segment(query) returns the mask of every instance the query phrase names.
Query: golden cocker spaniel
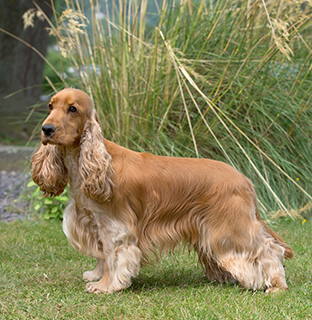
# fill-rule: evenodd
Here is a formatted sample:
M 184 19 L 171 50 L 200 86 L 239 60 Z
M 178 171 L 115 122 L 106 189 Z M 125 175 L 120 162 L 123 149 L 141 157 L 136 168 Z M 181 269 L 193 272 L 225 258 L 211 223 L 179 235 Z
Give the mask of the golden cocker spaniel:
M 155 246 L 162 251 L 173 248 L 180 242 L 187 244 L 197 252 L 208 279 L 221 282 L 237 280 L 243 287 L 255 290 L 262 288 L 270 292 L 287 288 L 283 264 L 284 258 L 292 258 L 293 250 L 273 231 L 262 220 L 257 209 L 257 201 L 253 184 L 243 175 L 227 164 L 213 160 L 167 157 L 135 152 L 115 144 L 105 139 L 91 99 L 85 92 L 75 89 L 64 89 L 53 96 L 48 106 L 50 113 L 42 125 L 42 144 L 32 159 L 32 177 L 35 183 L 39 185 L 45 196 L 55 196 L 60 195 L 69 182 L 71 200 L 63 214 L 63 229 L 71 245 L 81 252 L 97 259 L 97 265 L 93 271 L 85 271 L 82 278 L 88 282 L 86 289 L 91 292 L 101 292 L 110 293 L 130 286 L 132 278 L 138 275 L 142 258 L 146 260 L 150 253 L 155 253 Z M 99 282 L 91 282 L 99 278 Z

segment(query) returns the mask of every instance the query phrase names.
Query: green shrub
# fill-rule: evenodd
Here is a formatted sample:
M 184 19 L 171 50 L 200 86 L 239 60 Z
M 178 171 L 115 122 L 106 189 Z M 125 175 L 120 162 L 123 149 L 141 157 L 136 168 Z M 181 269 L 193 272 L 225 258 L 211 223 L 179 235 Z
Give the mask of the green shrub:
M 60 196 L 51 198 L 43 197 L 39 187 L 38 186 L 35 188 L 36 184 L 32 181 L 27 184 L 28 192 L 23 195 L 23 198 L 30 202 L 31 207 L 35 214 L 42 214 L 42 217 L 47 220 L 52 219 L 63 219 L 63 212 L 69 200 L 69 192 L 67 188 Z

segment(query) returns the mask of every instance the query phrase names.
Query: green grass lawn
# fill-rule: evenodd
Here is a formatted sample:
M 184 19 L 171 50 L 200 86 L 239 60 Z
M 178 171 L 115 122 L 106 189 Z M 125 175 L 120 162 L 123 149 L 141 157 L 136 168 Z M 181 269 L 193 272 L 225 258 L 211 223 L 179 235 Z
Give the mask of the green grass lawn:
M 194 255 L 177 250 L 175 257 L 168 255 L 157 264 L 145 266 L 134 281 L 132 286 L 124 291 L 110 295 L 91 294 L 85 291 L 85 283 L 82 279 L 82 272 L 93 268 L 96 264 L 93 259 L 81 255 L 70 247 L 62 231 L 61 222 L 55 221 L 17 221 L 10 223 L 0 223 L 0 319 L 312 319 L 312 260 L 311 237 L 312 225 L 311 220 L 305 223 L 280 220 L 272 227 L 293 247 L 295 254 L 294 259 L 285 263 L 287 280 L 289 288 L 286 292 L 271 294 L 247 291 L 237 285 L 210 283 L 205 279 Z

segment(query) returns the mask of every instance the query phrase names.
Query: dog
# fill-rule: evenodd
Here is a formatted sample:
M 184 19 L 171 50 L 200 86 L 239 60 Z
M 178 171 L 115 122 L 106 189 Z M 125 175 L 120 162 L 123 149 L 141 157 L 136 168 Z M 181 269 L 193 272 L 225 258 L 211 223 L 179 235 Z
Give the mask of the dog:
M 32 178 L 45 196 L 59 196 L 69 183 L 71 199 L 63 214 L 63 230 L 71 245 L 80 252 L 98 259 L 94 270 L 83 272 L 83 278 L 87 283 L 86 290 L 97 293 L 110 293 L 122 290 L 131 285 L 131 279 L 138 275 L 142 261 L 147 261 L 152 252 L 157 255 L 169 249 L 173 250 L 181 242 L 195 250 L 207 277 L 211 281 L 225 282 L 238 281 L 244 288 L 255 290 L 263 289 L 269 292 L 287 289 L 283 261 L 293 257 L 293 250 L 261 219 L 257 206 L 257 198 L 253 184 L 247 178 L 232 167 L 222 162 L 211 160 L 160 156 L 132 151 L 105 139 L 91 98 L 83 91 L 67 87 L 54 95 L 48 105 L 49 113 L 42 126 L 41 145 L 32 158 Z

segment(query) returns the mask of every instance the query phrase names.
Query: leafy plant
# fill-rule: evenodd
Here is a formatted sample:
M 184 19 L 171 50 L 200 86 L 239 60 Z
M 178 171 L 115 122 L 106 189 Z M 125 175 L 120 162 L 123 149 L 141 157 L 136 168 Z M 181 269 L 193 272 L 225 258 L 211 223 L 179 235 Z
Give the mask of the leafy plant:
M 47 220 L 52 219 L 62 219 L 62 215 L 65 208 L 69 200 L 69 193 L 68 188 L 59 196 L 53 198 L 49 198 L 43 197 L 39 187 L 32 181 L 27 184 L 27 188 L 30 188 L 31 191 L 29 195 L 24 194 L 23 197 L 30 202 L 32 208 L 36 214 L 43 214 L 43 218 Z

